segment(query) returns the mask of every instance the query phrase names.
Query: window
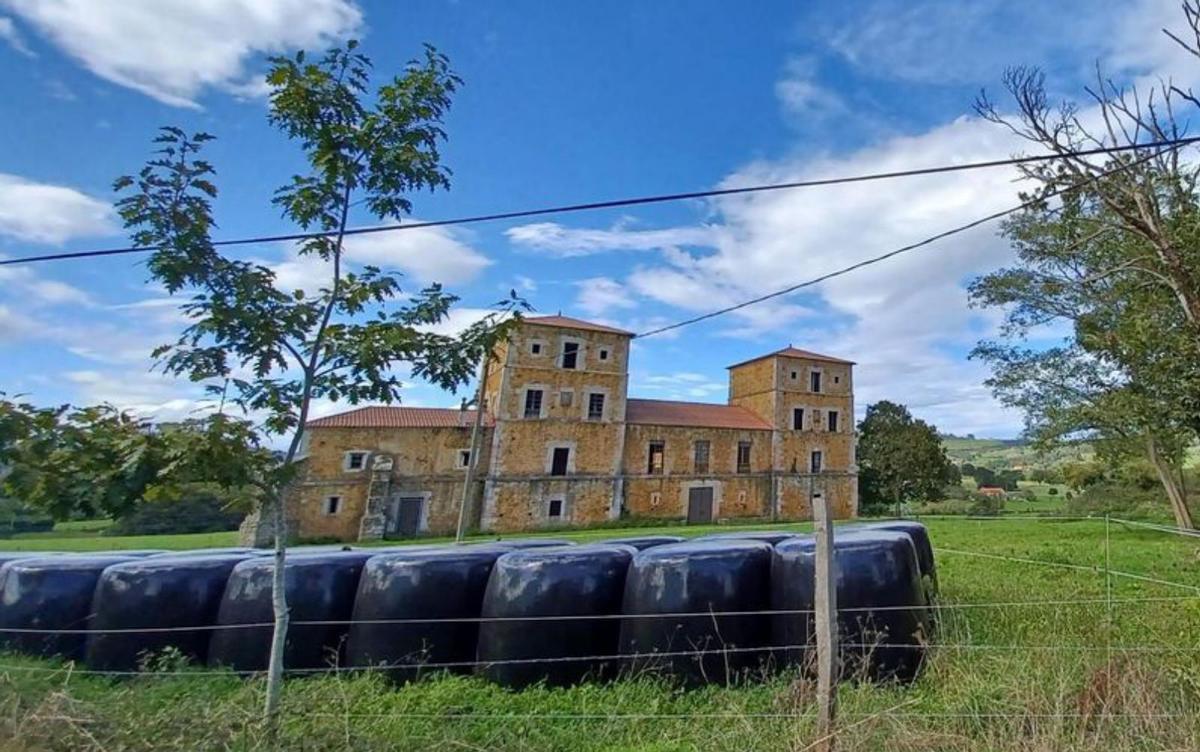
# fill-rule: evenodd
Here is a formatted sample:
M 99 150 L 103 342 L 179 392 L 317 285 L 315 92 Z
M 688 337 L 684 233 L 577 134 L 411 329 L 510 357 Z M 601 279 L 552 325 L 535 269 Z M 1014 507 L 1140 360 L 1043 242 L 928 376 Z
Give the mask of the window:
M 600 393 L 591 393 L 588 398 L 587 419 L 590 421 L 598 421 L 603 420 L 605 395 Z
M 609 358 L 609 350 L 606 348 L 601 348 L 598 353 L 599 357 L 599 360 L 603 361 L 607 361 Z
M 471 454 L 470 450 L 459 450 L 458 452 L 457 467 L 462 468 L 466 468 L 470 465 L 471 459 Z
M 793 430 L 803 430 L 804 408 L 793 408 Z
M 822 472 L 823 454 L 821 450 L 813 450 L 810 455 L 810 472 L 814 473 L 818 473 Z
M 570 407 L 573 403 L 573 390 L 562 390 L 560 393 L 560 407 Z
M 790 372 L 790 376 L 791 380 L 795 381 L 798 377 L 798 372 L 794 370 Z
M 833 383 L 835 384 L 839 384 L 840 382 L 840 376 L 835 375 L 833 378 Z
M 649 443 L 648 452 L 648 466 L 647 473 L 653 475 L 661 475 L 664 471 L 664 464 L 665 444 L 661 441 L 653 441 Z
M 736 469 L 736 473 L 749 473 L 751 466 L 751 447 L 752 445 L 750 441 L 740 441 L 737 446 Z
M 822 373 L 815 370 L 810 373 L 810 391 L 816 393 L 821 392 L 822 382 Z
M 558 519 L 563 516 L 564 500 L 556 498 L 549 501 L 547 513 L 548 517 L 554 519 Z
M 555 476 L 565 476 L 568 472 L 570 453 L 570 447 L 557 447 L 553 449 L 550 475 Z
M 526 391 L 524 410 L 524 417 L 527 419 L 541 418 L 541 413 L 543 393 L 542 389 L 530 389 Z
M 829 410 L 827 413 L 826 423 L 827 421 L 827 430 L 830 432 L 837 432 L 839 427 L 838 425 L 839 413 L 834 410 Z
M 652 492 L 650 495 L 650 503 L 651 507 L 658 507 L 661 503 L 661 492 Z
M 329 496 L 324 501 L 323 510 L 323 514 L 330 516 L 338 514 L 341 507 L 341 496 Z
M 530 350 L 532 355 L 540 355 L 542 352 L 542 343 L 538 342 L 532 342 L 530 346 Z
M 699 474 L 706 474 L 709 470 L 710 446 L 710 442 L 706 440 L 699 440 L 694 443 L 694 473 Z
M 579 351 L 579 344 L 575 342 L 564 342 L 562 351 L 561 366 L 564 369 L 573 370 L 577 368 L 577 362 Z
M 349 471 L 357 471 L 365 469 L 367 452 L 347 452 L 345 455 L 344 468 Z

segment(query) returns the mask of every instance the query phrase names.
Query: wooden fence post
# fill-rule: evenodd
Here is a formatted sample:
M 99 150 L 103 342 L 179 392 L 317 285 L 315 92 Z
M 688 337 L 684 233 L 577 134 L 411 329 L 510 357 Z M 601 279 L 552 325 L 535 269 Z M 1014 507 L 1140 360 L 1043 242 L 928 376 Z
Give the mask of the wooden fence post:
M 817 751 L 832 752 L 835 746 L 834 732 L 836 719 L 836 684 L 839 668 L 837 624 L 837 575 L 834 554 L 834 530 L 825 494 L 812 494 L 812 480 L 810 477 L 810 497 L 815 526 L 816 548 L 815 577 L 815 620 L 817 659 Z

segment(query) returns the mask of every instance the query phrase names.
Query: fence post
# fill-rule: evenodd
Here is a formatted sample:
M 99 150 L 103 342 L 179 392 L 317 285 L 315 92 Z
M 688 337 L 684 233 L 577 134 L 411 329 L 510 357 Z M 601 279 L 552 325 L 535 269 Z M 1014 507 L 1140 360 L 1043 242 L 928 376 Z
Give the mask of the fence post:
M 812 494 L 812 480 L 810 476 L 810 497 L 816 535 L 815 590 L 815 620 L 817 659 L 817 751 L 832 752 L 835 746 L 834 732 L 836 716 L 836 682 L 838 671 L 838 638 L 837 634 L 836 565 L 833 553 L 834 531 L 825 494 L 816 495 Z

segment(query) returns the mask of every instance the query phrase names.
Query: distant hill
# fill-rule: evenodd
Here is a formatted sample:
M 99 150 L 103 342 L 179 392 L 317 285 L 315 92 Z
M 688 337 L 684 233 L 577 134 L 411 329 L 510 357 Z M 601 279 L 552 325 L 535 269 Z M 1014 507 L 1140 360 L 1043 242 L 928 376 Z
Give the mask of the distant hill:
M 1023 439 L 993 439 L 944 435 L 940 437 L 949 457 L 958 464 L 967 463 L 983 466 L 993 470 L 1014 469 L 1027 469 L 1056 466 L 1065 462 L 1090 459 L 1093 453 L 1090 447 L 1085 445 L 1051 451 L 1045 454 L 1039 454 Z

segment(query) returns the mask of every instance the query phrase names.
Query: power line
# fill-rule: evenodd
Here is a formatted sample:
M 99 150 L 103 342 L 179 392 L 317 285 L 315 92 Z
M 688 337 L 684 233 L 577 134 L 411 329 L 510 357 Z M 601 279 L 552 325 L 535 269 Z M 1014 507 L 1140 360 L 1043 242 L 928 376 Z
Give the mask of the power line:
M 1143 149 L 1177 148 L 1200 141 L 1200 136 L 1135 144 L 1012 158 L 820 179 L 654 195 L 477 215 L 431 221 L 348 228 L 344 235 L 361 235 L 395 231 L 469 224 L 644 205 L 800 188 L 816 187 L 955 172 L 1118 153 Z M 119 255 L 155 251 L 158 246 L 127 246 L 39 255 L 0 260 L 0 266 L 26 263 Z M 337 235 L 336 231 L 290 233 L 215 241 L 211 245 L 219 247 L 304 240 Z
M 722 308 L 637 334 L 634 338 L 643 338 L 667 332 L 717 317 L 803 289 L 923 247 L 1042 203 L 1046 200 L 1083 187 L 1118 172 L 1148 161 L 1169 150 L 1174 149 L 1198 139 L 1178 139 L 1178 144 L 1167 143 L 1167 147 L 1128 163 L 1096 174 L 1075 184 L 1050 191 L 1011 207 L 984 216 L 918 241 L 799 283 Z

